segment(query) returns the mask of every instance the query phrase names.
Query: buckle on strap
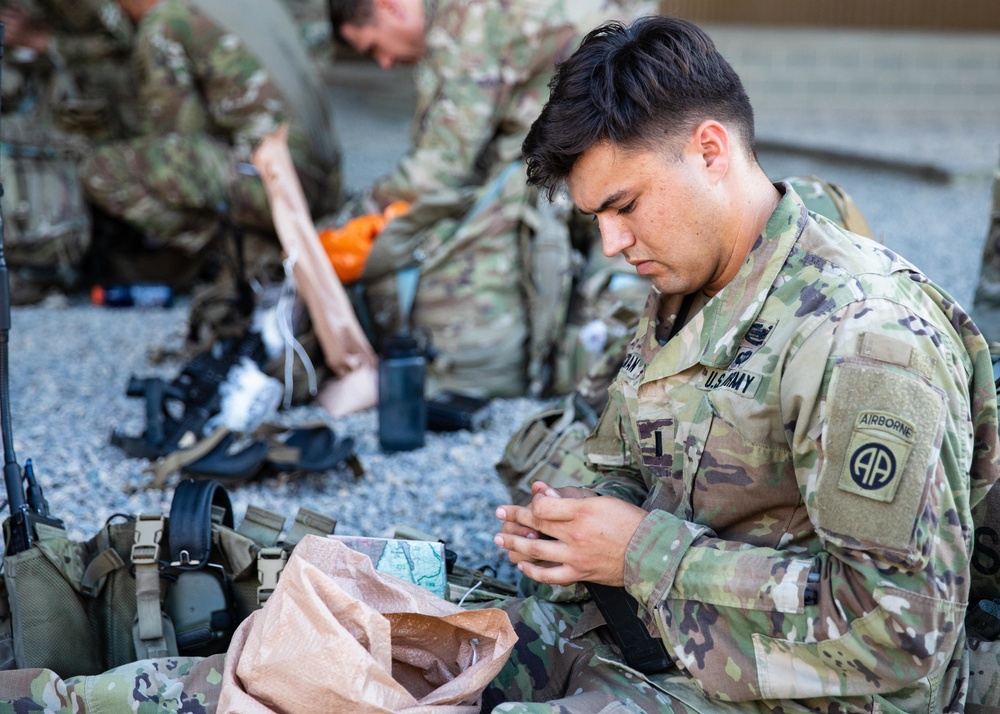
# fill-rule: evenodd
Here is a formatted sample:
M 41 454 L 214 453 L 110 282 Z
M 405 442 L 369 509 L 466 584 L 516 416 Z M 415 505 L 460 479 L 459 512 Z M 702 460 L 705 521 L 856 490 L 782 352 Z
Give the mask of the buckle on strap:
M 131 560 L 134 565 L 155 565 L 159 562 L 160 542 L 163 534 L 166 518 L 161 514 L 140 514 L 135 522 L 134 541 L 131 551 Z
M 288 558 L 288 553 L 284 548 L 278 547 L 262 548 L 258 554 L 257 565 L 259 586 L 257 590 L 257 597 L 258 605 L 263 605 L 274 591 Z

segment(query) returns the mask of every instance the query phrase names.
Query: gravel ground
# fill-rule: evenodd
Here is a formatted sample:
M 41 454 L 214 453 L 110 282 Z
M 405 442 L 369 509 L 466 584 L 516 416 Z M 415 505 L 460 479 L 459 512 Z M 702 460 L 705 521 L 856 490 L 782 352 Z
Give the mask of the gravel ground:
M 81 304 L 14 307 L 10 335 L 10 384 L 13 437 L 18 464 L 31 459 L 54 516 L 64 520 L 73 539 L 89 538 L 113 513 L 168 512 L 172 492 L 141 488 L 150 481 L 147 460 L 128 458 L 108 441 L 114 428 L 138 436 L 146 426 L 142 400 L 125 396 L 130 375 L 172 378 L 180 371 L 179 361 L 152 366 L 147 356 L 150 347 L 179 345 L 186 326 L 187 306 L 183 301 L 168 309 L 110 309 Z M 440 536 L 457 552 L 461 564 L 475 567 L 489 563 L 509 579 L 513 573 L 493 543 L 495 506 L 507 501 L 506 490 L 494 471 L 510 435 L 542 403 L 522 399 L 493 401 L 489 424 L 478 432 L 428 433 L 424 449 L 385 455 L 378 446 L 376 409 L 335 420 L 318 407 L 297 407 L 279 414 L 282 423 L 294 424 L 318 417 L 326 420 L 340 436 L 353 436 L 365 474 L 356 481 L 350 469 L 342 468 L 283 481 L 270 477 L 229 488 L 238 524 L 250 503 L 281 513 L 290 522 L 301 504 L 337 519 L 337 534 L 390 537 L 397 525 L 407 525 Z

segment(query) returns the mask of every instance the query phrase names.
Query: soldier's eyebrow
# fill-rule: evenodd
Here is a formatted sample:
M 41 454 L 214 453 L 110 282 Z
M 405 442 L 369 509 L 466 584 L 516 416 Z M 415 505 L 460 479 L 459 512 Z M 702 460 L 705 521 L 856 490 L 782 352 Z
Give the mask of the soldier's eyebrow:
M 614 204 L 622 200 L 627 195 L 627 191 L 623 189 L 616 192 L 607 197 L 603 202 L 596 210 L 592 211 L 579 207 L 581 211 L 586 215 L 594 215 L 605 211 Z

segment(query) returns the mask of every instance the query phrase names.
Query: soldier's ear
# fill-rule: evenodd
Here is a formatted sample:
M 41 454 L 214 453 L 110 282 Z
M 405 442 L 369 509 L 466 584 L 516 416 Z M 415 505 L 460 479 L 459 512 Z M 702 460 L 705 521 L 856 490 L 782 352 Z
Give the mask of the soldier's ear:
M 729 164 L 732 138 L 724 125 L 714 120 L 706 120 L 697 126 L 692 135 L 691 140 L 705 167 L 714 176 L 721 177 L 727 172 Z
M 373 0 L 374 9 L 379 12 L 387 13 L 397 19 L 398 19 L 405 15 L 405 9 L 402 5 L 399 0 Z

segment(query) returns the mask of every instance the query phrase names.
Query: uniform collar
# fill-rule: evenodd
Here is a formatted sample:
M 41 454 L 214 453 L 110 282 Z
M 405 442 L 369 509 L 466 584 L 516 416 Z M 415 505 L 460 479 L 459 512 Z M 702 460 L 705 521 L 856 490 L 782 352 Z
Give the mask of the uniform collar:
M 757 318 L 805 224 L 807 211 L 800 198 L 788 184 L 782 183 L 775 186 L 783 195 L 736 276 L 695 315 L 661 348 L 655 349 L 655 330 L 646 329 L 647 349 L 657 353 L 645 371 L 643 381 L 657 379 L 682 371 L 699 362 L 708 367 L 725 367 L 731 363 L 742 340 Z M 677 296 L 660 295 L 659 299 L 649 301 L 640 329 L 646 328 L 664 305 L 663 301 L 668 301 L 668 312 L 673 312 L 680 303 Z

